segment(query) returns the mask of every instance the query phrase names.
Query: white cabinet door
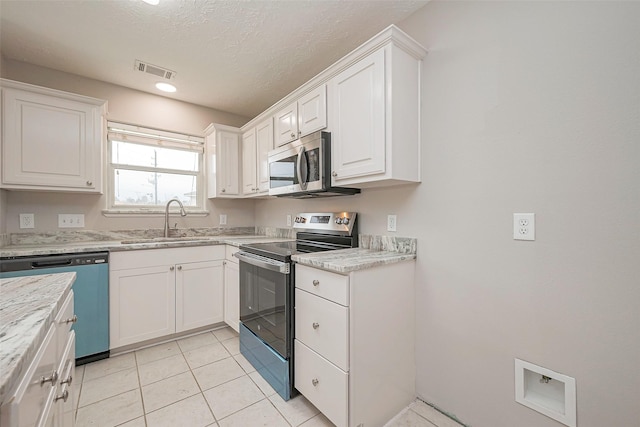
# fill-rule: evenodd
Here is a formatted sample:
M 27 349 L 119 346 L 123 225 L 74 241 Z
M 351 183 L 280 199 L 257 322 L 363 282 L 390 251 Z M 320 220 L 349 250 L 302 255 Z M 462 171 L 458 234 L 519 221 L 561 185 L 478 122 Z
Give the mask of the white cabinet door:
M 166 335 L 173 334 L 175 330 L 175 265 L 161 265 L 159 266 L 110 271 L 110 348 L 115 348 Z
M 275 120 L 275 144 L 279 147 L 298 138 L 298 127 L 297 118 L 298 120 L 297 102 L 294 102 L 276 113 L 274 120 Z
M 385 173 L 385 73 L 384 50 L 382 49 L 366 57 L 333 78 L 329 84 L 331 103 L 332 150 L 333 178 L 336 184 L 340 184 L 341 180 L 366 175 Z
M 309 93 L 301 97 L 298 101 L 298 119 L 299 137 L 304 136 L 327 127 L 327 106 L 326 85 L 322 85 Z
M 208 135 L 205 137 L 207 156 L 207 193 L 209 198 L 222 197 L 238 197 L 240 194 L 240 175 L 239 177 L 241 155 L 240 148 L 240 129 L 222 125 L 212 124 L 204 132 Z
M 226 259 L 224 266 L 224 280 L 225 286 L 224 303 L 224 321 L 237 332 L 239 332 L 239 267 L 238 263 L 232 262 Z
M 257 126 L 256 127 L 257 153 L 257 164 L 256 168 L 257 174 L 257 185 L 258 193 L 267 193 L 270 186 L 270 181 L 268 161 L 268 152 L 273 149 L 273 123 L 271 117 Z
M 176 332 L 180 332 L 224 321 L 223 320 L 223 260 L 178 264 L 176 268 Z
M 39 88 L 25 84 L 35 91 L 2 87 L 2 188 L 10 188 L 73 192 L 102 193 L 102 173 L 103 101 L 41 88 L 51 94 L 38 93 Z M 60 97 L 53 94 L 60 93 Z M 92 99 L 94 103 L 87 102 Z
M 256 129 L 253 128 L 242 135 L 242 180 L 243 184 L 242 189 L 243 195 L 249 195 L 253 194 L 257 191 L 256 176 Z

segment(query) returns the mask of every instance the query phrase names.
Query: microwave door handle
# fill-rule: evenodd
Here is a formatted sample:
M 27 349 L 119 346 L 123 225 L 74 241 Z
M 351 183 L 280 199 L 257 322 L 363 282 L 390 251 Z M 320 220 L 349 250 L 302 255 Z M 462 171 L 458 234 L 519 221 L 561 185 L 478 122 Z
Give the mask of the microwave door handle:
M 296 161 L 297 174 L 300 186 L 302 190 L 306 190 L 308 181 L 307 177 L 308 173 L 308 169 L 306 166 L 306 155 L 304 147 L 300 147 L 300 150 L 298 154 L 297 163 Z M 302 166 L 303 161 L 305 162 L 304 173 L 303 170 L 303 164 Z

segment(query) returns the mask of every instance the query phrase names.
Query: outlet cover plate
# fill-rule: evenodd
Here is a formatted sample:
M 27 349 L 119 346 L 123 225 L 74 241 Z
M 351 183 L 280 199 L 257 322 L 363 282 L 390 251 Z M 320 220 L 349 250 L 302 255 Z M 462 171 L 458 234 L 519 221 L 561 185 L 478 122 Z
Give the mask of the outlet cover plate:
M 535 213 L 513 213 L 513 240 L 527 240 L 531 241 L 535 240 Z
M 219 217 L 219 225 L 226 225 L 227 223 L 227 215 L 225 214 L 220 214 Z
M 34 218 L 34 214 L 32 213 L 21 213 L 23 214 L 19 214 L 20 221 L 19 225 L 21 230 L 22 229 L 33 229 L 35 226 Z

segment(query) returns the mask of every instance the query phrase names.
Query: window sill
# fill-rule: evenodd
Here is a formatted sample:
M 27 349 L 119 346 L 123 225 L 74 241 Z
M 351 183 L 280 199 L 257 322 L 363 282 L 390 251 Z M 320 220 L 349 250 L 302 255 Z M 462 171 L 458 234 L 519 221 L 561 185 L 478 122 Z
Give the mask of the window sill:
M 102 214 L 106 217 L 164 217 L 165 213 L 164 209 L 160 210 L 151 209 L 147 210 L 133 209 L 128 209 L 125 208 L 121 209 L 103 209 Z M 187 216 L 204 217 L 209 215 L 209 211 L 203 210 L 187 210 Z M 179 211 L 174 211 L 172 210 L 169 212 L 170 216 L 179 215 Z

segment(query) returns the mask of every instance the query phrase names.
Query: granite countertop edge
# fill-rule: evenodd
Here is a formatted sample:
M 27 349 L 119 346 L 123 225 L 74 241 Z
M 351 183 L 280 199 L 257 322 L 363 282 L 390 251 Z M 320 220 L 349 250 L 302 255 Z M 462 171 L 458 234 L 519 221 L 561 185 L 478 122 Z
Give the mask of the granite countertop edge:
M 14 257 L 79 253 L 106 251 L 122 251 L 199 246 L 218 245 L 226 244 L 238 247 L 244 244 L 289 241 L 296 239 L 262 236 L 264 235 L 231 235 L 229 236 L 207 236 L 183 238 L 179 240 L 165 241 L 150 239 L 131 239 L 132 243 L 122 243 L 128 240 L 80 242 L 73 242 L 50 245 L 46 244 L 36 245 L 20 245 L 8 246 L 0 248 L 0 257 L 5 258 Z
M 72 285 L 76 278 L 76 272 L 63 273 L 0 279 L 0 290 L 2 294 L 0 300 L 0 405 L 2 405 L 21 377 L 27 370 L 31 361 L 37 352 L 55 318 L 71 289 Z
M 299 264 L 343 274 L 347 274 L 354 271 L 362 270 L 372 268 L 378 266 L 391 264 L 408 261 L 416 259 L 416 253 L 400 253 L 391 251 L 360 248 L 352 248 L 325 252 L 293 255 L 292 260 Z

